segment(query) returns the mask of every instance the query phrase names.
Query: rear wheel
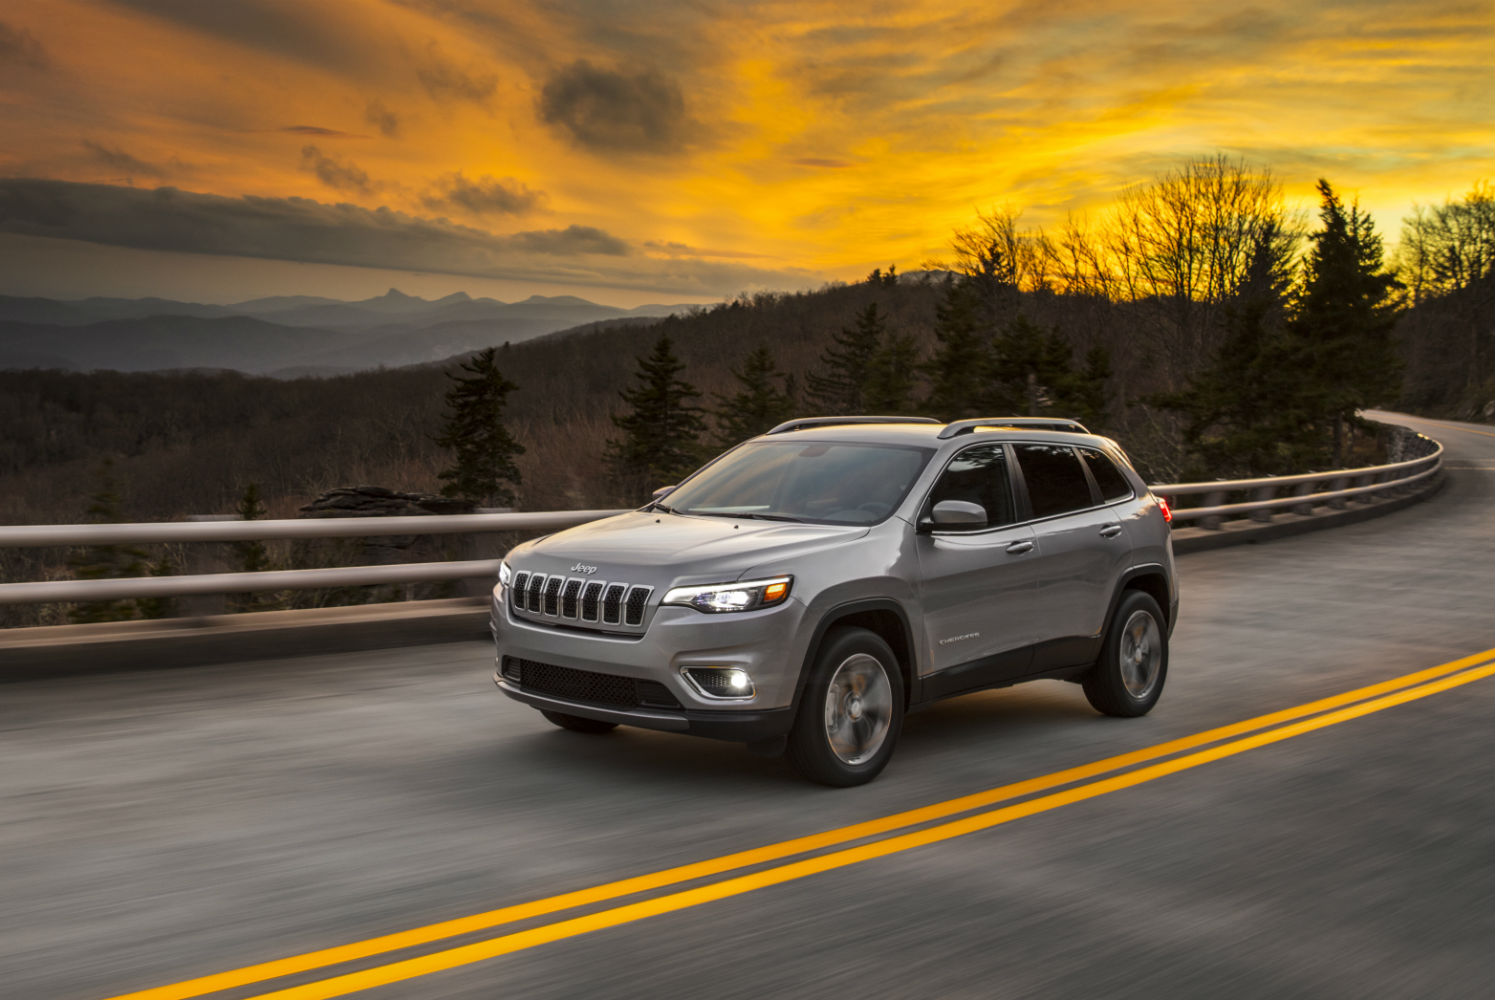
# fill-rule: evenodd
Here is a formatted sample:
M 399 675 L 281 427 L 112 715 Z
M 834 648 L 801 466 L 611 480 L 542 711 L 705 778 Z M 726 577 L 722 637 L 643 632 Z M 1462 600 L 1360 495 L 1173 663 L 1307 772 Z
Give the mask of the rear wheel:
M 879 774 L 892 756 L 903 718 L 903 685 L 896 657 L 884 639 L 865 629 L 845 628 L 829 633 L 817 657 L 789 738 L 789 756 L 803 776 L 826 785 L 851 786 L 869 782 Z
M 559 727 L 576 732 L 594 734 L 606 733 L 617 727 L 617 723 L 604 721 L 558 712 L 546 710 L 541 710 L 541 714 L 549 721 Z
M 1166 679 L 1168 660 L 1167 632 L 1162 613 L 1154 599 L 1142 591 L 1130 590 L 1125 592 L 1114 613 L 1107 631 L 1102 655 L 1083 682 L 1085 694 L 1093 707 L 1104 714 L 1121 717 L 1138 717 L 1146 714 L 1159 699 Z

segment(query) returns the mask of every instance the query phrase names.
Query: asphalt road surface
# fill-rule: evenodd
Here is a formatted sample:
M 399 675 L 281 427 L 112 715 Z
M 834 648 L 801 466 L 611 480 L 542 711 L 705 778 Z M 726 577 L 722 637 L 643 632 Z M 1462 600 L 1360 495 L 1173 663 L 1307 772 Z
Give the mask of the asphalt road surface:
M 754 759 L 737 746 L 627 729 L 596 738 L 561 731 L 492 688 L 490 648 L 480 642 L 4 685 L 0 698 L 0 996 L 14 998 L 332 996 L 383 998 L 742 997 L 1486 997 L 1495 979 L 1495 728 L 1492 723 L 1495 569 L 1495 436 L 1489 427 L 1404 419 L 1447 445 L 1448 485 L 1432 500 L 1359 525 L 1180 558 L 1183 603 L 1165 696 L 1150 717 L 1119 721 L 1094 714 L 1076 686 L 1051 681 L 965 697 L 909 717 L 895 761 L 872 786 L 834 791 L 802 782 L 783 761 Z

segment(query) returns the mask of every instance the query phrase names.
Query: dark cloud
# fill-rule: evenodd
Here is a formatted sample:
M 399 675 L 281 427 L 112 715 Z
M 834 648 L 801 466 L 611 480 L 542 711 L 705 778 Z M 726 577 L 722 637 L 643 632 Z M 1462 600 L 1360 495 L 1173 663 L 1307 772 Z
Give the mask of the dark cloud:
M 473 180 L 468 179 L 459 172 L 444 176 L 437 181 L 435 190 L 422 198 L 423 205 L 431 211 L 441 212 L 454 210 L 477 216 L 493 214 L 521 214 L 535 209 L 545 197 L 544 192 L 534 190 L 522 183 L 511 178 L 497 179 L 486 175 Z
M 287 57 L 326 69 L 364 74 L 378 73 L 384 52 L 376 49 L 357 18 L 342 16 L 328 5 L 310 4 L 294 0 L 233 0 L 229 2 L 205 2 L 201 0 L 111 0 L 115 4 L 236 45 L 255 47 L 279 57 Z
M 377 128 L 385 137 L 394 138 L 398 136 L 400 129 L 400 121 L 397 115 L 376 98 L 369 101 L 366 107 L 365 119 L 367 123 Z
M 448 103 L 461 100 L 470 101 L 486 108 L 497 87 L 497 78 L 494 74 L 482 72 L 480 67 L 461 68 L 445 56 L 433 40 L 428 46 L 424 57 L 417 68 L 418 79 L 430 97 L 440 103 Z
M 814 168 L 837 169 L 849 167 L 853 165 L 848 161 L 827 158 L 811 157 L 803 157 L 791 161 L 793 165 Z
M 315 145 L 308 145 L 302 148 L 301 169 L 315 174 L 322 183 L 336 190 L 353 191 L 365 194 L 373 193 L 379 186 L 364 170 L 351 163 L 338 160 L 321 152 Z
M 668 152 L 684 146 L 695 128 L 686 113 L 684 97 L 678 84 L 671 78 L 652 70 L 625 72 L 595 67 L 583 59 L 558 71 L 544 84 L 538 110 L 543 121 L 565 131 L 578 145 L 599 151 L 635 151 Z
M 282 126 L 279 131 L 293 134 L 331 138 L 361 138 L 354 134 L 318 126 L 304 125 Z
M 112 170 L 116 170 L 130 177 L 143 177 L 164 178 L 170 170 L 165 166 L 142 160 L 117 147 L 112 147 L 90 140 L 83 140 L 82 145 L 93 155 L 94 159 Z
M 510 238 L 516 246 L 534 253 L 559 255 L 594 254 L 621 256 L 629 252 L 628 245 L 622 240 L 594 227 L 571 225 L 564 229 L 556 229 L 518 233 Z
M 499 236 L 448 221 L 422 218 L 384 208 L 371 210 L 353 204 L 330 204 L 302 198 L 224 197 L 165 187 L 156 190 L 33 179 L 0 179 L 0 232 L 160 251 L 259 258 L 529 281 L 655 290 L 697 296 L 731 295 L 744 289 L 812 287 L 823 277 L 801 271 L 769 271 L 742 264 L 715 263 L 693 259 L 659 259 L 631 252 L 623 240 L 589 226 Z
M 46 52 L 41 44 L 27 29 L 14 27 L 4 22 L 0 22 L 0 66 L 7 63 L 25 66 L 40 70 L 47 69 L 51 64 Z

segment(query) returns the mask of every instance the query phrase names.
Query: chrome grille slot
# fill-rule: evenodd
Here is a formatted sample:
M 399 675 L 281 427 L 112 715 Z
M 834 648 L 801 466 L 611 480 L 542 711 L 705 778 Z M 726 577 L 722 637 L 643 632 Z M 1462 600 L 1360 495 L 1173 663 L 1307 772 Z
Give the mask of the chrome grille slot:
M 590 622 L 597 622 L 600 616 L 601 604 L 601 596 L 605 587 L 604 583 L 597 581 L 591 581 L 586 584 L 581 594 L 580 620 Z
M 578 578 L 573 578 L 566 581 L 561 597 L 561 617 L 573 619 L 578 617 L 578 599 L 584 582 Z
M 514 608 L 525 609 L 527 602 L 527 590 L 530 574 L 526 572 L 519 572 L 514 575 L 510 588 L 510 598 Z
M 628 591 L 625 613 L 625 624 L 632 626 L 641 625 L 645 608 L 648 598 L 652 592 L 653 587 L 635 586 Z
M 604 594 L 602 620 L 604 624 L 617 625 L 622 623 L 622 609 L 623 597 L 627 587 L 623 584 L 609 584 Z
M 559 576 L 552 576 L 546 582 L 543 598 L 543 613 L 548 616 L 559 616 L 559 599 L 564 580 Z
M 542 600 L 545 578 L 544 574 L 536 574 L 531 577 L 526 608 L 529 612 L 538 613 L 542 610 Z

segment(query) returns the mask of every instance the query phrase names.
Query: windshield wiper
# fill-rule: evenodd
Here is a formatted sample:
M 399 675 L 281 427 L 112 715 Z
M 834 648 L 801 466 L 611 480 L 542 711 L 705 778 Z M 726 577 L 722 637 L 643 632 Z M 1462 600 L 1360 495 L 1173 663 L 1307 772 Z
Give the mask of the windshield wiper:
M 671 507 L 661 502 L 655 501 L 644 508 L 644 512 L 655 511 L 661 511 L 665 513 L 676 513 Z
M 752 512 L 735 515 L 747 518 L 798 523 L 804 523 L 803 519 L 785 514 Z

